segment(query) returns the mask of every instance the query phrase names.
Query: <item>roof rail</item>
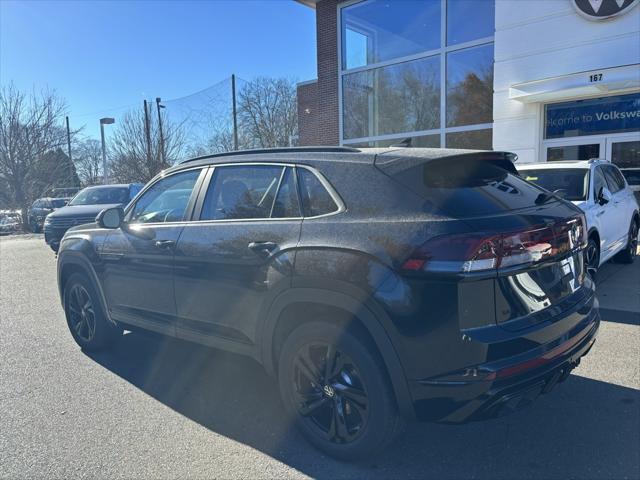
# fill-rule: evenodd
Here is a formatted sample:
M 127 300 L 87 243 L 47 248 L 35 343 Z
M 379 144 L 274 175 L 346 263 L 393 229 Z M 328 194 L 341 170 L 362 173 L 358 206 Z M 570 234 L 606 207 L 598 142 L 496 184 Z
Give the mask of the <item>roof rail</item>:
M 362 151 L 352 147 L 333 146 L 331 147 L 289 147 L 273 148 L 255 149 L 239 150 L 222 153 L 218 153 L 200 156 L 184 160 L 178 163 L 182 164 L 194 161 L 220 157 L 235 156 L 257 154 L 280 153 L 354 153 Z

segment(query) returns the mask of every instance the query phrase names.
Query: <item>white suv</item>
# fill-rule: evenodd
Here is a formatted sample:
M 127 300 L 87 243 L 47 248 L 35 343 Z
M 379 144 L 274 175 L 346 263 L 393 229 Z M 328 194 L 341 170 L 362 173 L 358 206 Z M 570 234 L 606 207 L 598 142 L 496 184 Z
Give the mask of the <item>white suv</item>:
M 605 160 L 591 160 L 587 161 L 558 161 L 515 165 L 523 178 L 555 193 L 565 199 L 571 201 L 585 212 L 589 236 L 589 244 L 585 253 L 588 268 L 594 271 L 602 264 L 616 255 L 618 260 L 624 263 L 632 263 L 636 254 L 640 221 L 639 207 L 633 192 L 616 166 Z

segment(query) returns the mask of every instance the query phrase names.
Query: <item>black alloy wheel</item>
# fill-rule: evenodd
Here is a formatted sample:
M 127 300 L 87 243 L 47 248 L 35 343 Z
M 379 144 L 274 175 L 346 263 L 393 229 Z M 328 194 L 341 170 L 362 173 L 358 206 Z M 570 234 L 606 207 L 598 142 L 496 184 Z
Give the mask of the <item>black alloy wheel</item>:
M 596 273 L 599 267 L 600 257 L 599 247 L 594 237 L 589 238 L 587 246 L 584 254 L 585 258 L 585 262 L 587 270 L 594 274 Z
M 64 306 L 68 327 L 75 341 L 85 351 L 95 351 L 110 347 L 122 336 L 123 329 L 107 318 L 98 299 L 97 293 L 92 283 L 86 275 L 81 273 L 74 273 L 65 284 L 64 297 Z
M 94 306 L 91 298 L 85 287 L 79 284 L 75 284 L 70 292 L 68 306 L 70 315 L 69 322 L 78 337 L 85 342 L 91 342 L 95 336 L 96 326 L 96 316 Z
M 369 415 L 369 400 L 359 372 L 352 359 L 333 345 L 322 343 L 310 343 L 300 349 L 294 360 L 294 393 L 298 407 L 298 413 L 312 423 L 325 438 L 333 443 L 347 443 L 355 440 L 366 427 Z
M 382 451 L 402 432 L 406 421 L 399 415 L 394 393 L 381 356 L 373 343 L 362 329 L 354 328 L 326 320 L 303 323 L 288 335 L 281 350 L 278 366 L 278 378 L 282 400 L 289 416 L 309 442 L 330 456 L 349 461 L 372 456 Z

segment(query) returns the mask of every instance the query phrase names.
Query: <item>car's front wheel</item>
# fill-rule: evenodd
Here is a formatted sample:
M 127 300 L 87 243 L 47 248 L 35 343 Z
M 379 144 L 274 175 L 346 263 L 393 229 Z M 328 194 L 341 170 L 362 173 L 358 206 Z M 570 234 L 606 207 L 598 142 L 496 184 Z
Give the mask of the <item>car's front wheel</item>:
M 346 460 L 352 460 L 374 455 L 384 449 L 401 432 L 404 422 L 399 416 L 393 393 L 380 358 L 371 345 L 363 341 L 348 330 L 330 323 L 311 322 L 302 325 L 292 332 L 286 340 L 281 353 L 279 365 L 279 384 L 285 408 L 304 436 L 318 448 L 331 456 Z
M 94 351 L 111 347 L 122 334 L 123 330 L 107 319 L 103 311 L 95 290 L 90 280 L 84 274 L 74 273 L 66 283 L 64 293 L 64 306 L 68 327 L 75 341 L 83 350 Z
M 639 223 L 640 223 L 638 219 L 634 218 L 630 225 L 628 236 L 627 244 L 624 250 L 623 250 L 617 254 L 616 258 L 619 262 L 629 264 L 633 262 L 637 254 L 638 243 Z

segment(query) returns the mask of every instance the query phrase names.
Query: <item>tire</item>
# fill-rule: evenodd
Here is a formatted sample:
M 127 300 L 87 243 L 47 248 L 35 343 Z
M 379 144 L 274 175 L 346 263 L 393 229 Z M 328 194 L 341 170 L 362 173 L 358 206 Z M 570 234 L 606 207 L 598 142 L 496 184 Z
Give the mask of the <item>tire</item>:
M 295 329 L 288 337 L 283 345 L 278 366 L 280 391 L 286 411 L 308 441 L 320 450 L 333 457 L 344 460 L 355 460 L 374 455 L 380 452 L 398 436 L 404 427 L 404 422 L 399 415 L 393 393 L 383 363 L 374 347 L 363 341 L 350 331 L 330 323 L 320 322 L 308 322 Z M 327 358 L 332 360 L 327 369 Z
M 599 267 L 600 257 L 600 247 L 594 236 L 589 237 L 587 246 L 585 250 L 584 255 L 585 267 L 590 271 L 592 276 L 595 278 L 595 276 Z
M 31 219 L 30 226 L 33 233 L 40 233 L 41 230 L 37 222 L 38 221 L 32 220 Z
M 123 330 L 107 319 L 103 311 L 93 284 L 86 275 L 75 272 L 66 283 L 64 293 L 64 308 L 68 327 L 76 343 L 85 351 L 97 351 L 112 347 L 122 335 Z
M 628 240 L 627 244 L 624 250 L 623 250 L 616 255 L 616 260 L 621 263 L 628 264 L 632 264 L 637 254 L 638 240 L 639 220 L 635 217 L 631 222 L 629 229 Z

